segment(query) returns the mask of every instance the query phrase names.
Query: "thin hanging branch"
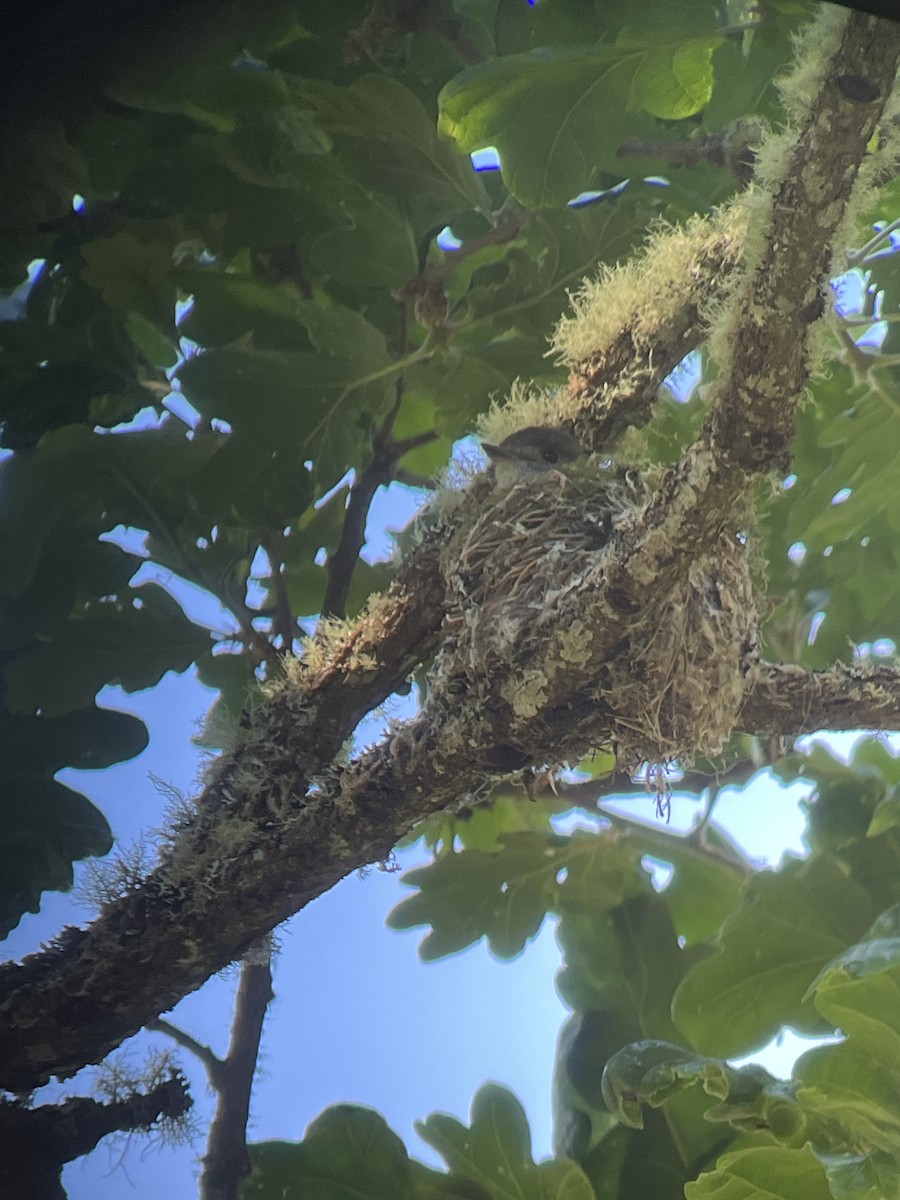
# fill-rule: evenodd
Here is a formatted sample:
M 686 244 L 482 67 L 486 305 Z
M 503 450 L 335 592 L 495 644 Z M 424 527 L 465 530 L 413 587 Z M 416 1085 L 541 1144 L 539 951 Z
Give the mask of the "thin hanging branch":
M 373 457 L 351 488 L 340 540 L 337 549 L 328 562 L 328 581 L 321 615 L 325 617 L 344 617 L 352 577 L 365 541 L 366 524 L 372 501 L 379 487 L 389 485 L 396 476 L 398 460 L 409 451 L 435 440 L 438 434 L 434 431 L 428 431 L 400 441 L 395 441 L 392 436 L 393 427 L 401 404 L 398 400 L 380 428 L 373 434 L 372 443 Z
M 267 936 L 246 956 L 242 964 L 228 1053 L 216 1071 L 218 1100 L 216 1112 L 210 1127 L 200 1186 L 201 1200 L 237 1200 L 241 1181 L 251 1172 L 246 1142 L 246 1134 L 252 1086 L 266 1011 L 273 997 L 271 963 L 271 937 Z

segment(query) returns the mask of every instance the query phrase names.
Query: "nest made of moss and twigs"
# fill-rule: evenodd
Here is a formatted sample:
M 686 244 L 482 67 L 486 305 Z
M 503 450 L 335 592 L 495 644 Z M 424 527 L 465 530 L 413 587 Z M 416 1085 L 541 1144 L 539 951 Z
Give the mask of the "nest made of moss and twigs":
M 733 535 L 723 532 L 713 552 L 692 562 L 686 577 L 672 592 L 662 609 L 645 614 L 630 636 L 628 653 L 610 661 L 596 693 L 612 711 L 619 760 L 624 769 L 635 771 L 642 763 L 678 761 L 688 765 L 696 756 L 716 757 L 732 735 L 743 698 L 746 674 L 757 653 L 758 616 L 745 545 Z
M 650 487 L 631 472 L 597 472 L 589 479 L 554 476 L 495 495 L 472 525 L 454 538 L 444 557 L 448 590 L 447 643 L 436 667 L 440 674 L 467 676 L 483 701 L 494 693 L 525 715 L 532 703 L 527 697 L 518 705 L 515 678 L 520 675 L 523 692 L 539 689 L 541 672 L 567 670 L 566 662 L 575 663 L 570 644 L 575 622 L 589 645 L 592 628 L 610 618 L 604 595 L 605 566 L 618 528 L 640 524 Z M 744 541 L 726 530 L 708 553 L 686 563 L 684 576 L 661 597 L 648 593 L 648 604 L 631 617 L 614 659 L 599 664 L 589 687 L 604 726 L 596 731 L 596 745 L 616 741 L 622 765 L 634 770 L 645 761 L 661 762 L 717 753 L 733 731 L 743 692 L 745 672 L 755 643 L 757 616 Z

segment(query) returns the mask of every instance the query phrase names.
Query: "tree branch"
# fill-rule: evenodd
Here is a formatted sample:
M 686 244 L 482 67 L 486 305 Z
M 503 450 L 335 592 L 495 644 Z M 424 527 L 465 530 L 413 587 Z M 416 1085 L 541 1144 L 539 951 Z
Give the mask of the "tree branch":
M 229 1051 L 217 1074 L 218 1105 L 210 1128 L 200 1187 L 201 1200 L 236 1200 L 240 1183 L 250 1173 L 250 1163 L 246 1145 L 246 1131 L 253 1080 L 266 1010 L 273 996 L 271 965 L 271 937 L 266 937 L 244 959 L 236 1000 Z
M 294 640 L 298 631 L 298 626 L 291 608 L 283 572 L 284 563 L 278 553 L 272 540 L 264 536 L 259 542 L 269 562 L 271 583 L 275 601 L 275 633 L 281 640 L 283 653 L 291 653 Z
M 750 674 L 740 717 L 741 726 L 764 735 L 798 736 L 821 730 L 843 730 L 857 728 L 876 730 L 894 730 L 900 728 L 900 669 L 891 665 L 839 665 L 825 670 L 811 671 L 792 664 L 760 663 Z
M 765 252 L 731 298 L 718 338 L 723 358 L 719 380 L 709 389 L 710 412 L 701 439 L 663 479 L 644 515 L 644 527 L 631 534 L 636 553 L 622 555 L 622 571 L 609 579 L 611 587 L 636 600 L 649 577 L 676 573 L 683 563 L 707 550 L 762 473 L 789 468 L 797 405 L 809 378 L 810 329 L 824 312 L 823 293 L 832 272 L 832 245 L 846 217 L 853 184 L 897 74 L 899 27 L 858 13 L 850 13 L 833 57 L 824 65 L 822 87 L 786 161 L 782 180 L 771 199 Z M 862 74 L 871 84 L 873 99 L 861 104 L 847 98 L 838 83 L 849 74 Z
M 70 1098 L 60 1104 L 29 1108 L 22 1104 L 0 1100 L 0 1181 L 8 1197 L 40 1197 L 49 1200 L 65 1200 L 66 1196 L 60 1181 L 61 1168 L 67 1163 L 92 1151 L 103 1137 L 115 1132 L 150 1129 L 161 1119 L 177 1120 L 187 1112 L 191 1104 L 184 1080 L 174 1072 L 146 1093 L 135 1092 L 121 1100 L 104 1103 L 86 1097 Z
M 678 140 L 637 141 L 631 140 L 622 143 L 617 150 L 617 157 L 658 157 L 673 167 L 684 167 L 706 162 L 725 167 L 733 173 L 740 186 L 745 187 L 751 179 L 756 157 L 755 148 L 762 139 L 763 129 L 759 121 L 753 118 L 742 118 L 725 129 Z
M 161 1033 L 171 1038 L 178 1045 L 190 1052 L 201 1062 L 205 1069 L 211 1085 L 217 1088 L 219 1073 L 222 1067 L 222 1060 L 212 1051 L 211 1047 L 201 1043 L 191 1035 L 177 1026 L 162 1018 L 147 1022 L 146 1030 Z
M 327 563 L 328 581 L 321 611 L 322 617 L 345 617 L 346 603 L 354 571 L 365 540 L 365 532 L 368 515 L 374 495 L 380 486 L 387 486 L 395 477 L 398 461 L 406 453 L 436 439 L 437 432 L 430 430 L 400 441 L 393 440 L 393 428 L 402 404 L 403 392 L 403 380 L 398 378 L 395 402 L 380 428 L 373 432 L 372 441 L 373 458 L 352 486 L 338 547 Z
M 604 274 L 598 283 L 587 283 L 574 300 L 575 313 L 560 320 L 554 339 L 555 348 L 570 370 L 566 407 L 573 411 L 575 430 L 586 449 L 606 455 L 629 427 L 641 427 L 649 421 L 663 382 L 708 333 L 707 314 L 724 300 L 743 252 L 747 216 L 733 206 L 712 217 L 697 219 L 684 228 L 657 230 L 637 258 Z

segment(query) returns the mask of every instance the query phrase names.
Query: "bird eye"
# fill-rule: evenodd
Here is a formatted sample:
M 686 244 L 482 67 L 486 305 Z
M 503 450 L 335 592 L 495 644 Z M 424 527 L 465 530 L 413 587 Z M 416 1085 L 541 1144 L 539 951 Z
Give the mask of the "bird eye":
M 555 464 L 559 461 L 559 457 L 558 453 L 555 449 L 547 447 L 542 450 L 542 459 L 549 464 Z

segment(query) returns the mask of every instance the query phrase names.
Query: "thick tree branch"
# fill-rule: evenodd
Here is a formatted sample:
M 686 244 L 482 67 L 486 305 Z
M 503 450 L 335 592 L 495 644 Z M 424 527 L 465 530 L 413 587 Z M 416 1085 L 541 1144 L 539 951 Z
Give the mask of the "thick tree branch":
M 306 668 L 302 685 L 254 713 L 247 740 L 222 761 L 217 778 L 200 800 L 195 820 L 176 837 L 177 879 L 168 865 L 109 905 L 88 930 L 66 929 L 56 944 L 23 962 L 0 965 L 0 1008 L 11 1020 L 0 1019 L 0 1035 L 13 1032 L 19 1060 L 1 1083 L 13 1090 L 29 1090 L 34 1074 L 69 1076 L 87 1061 L 98 1061 L 122 1040 L 246 951 L 250 944 L 313 897 L 296 894 L 294 888 L 313 861 L 304 852 L 292 867 L 279 848 L 278 794 L 285 788 L 300 804 L 310 781 L 335 757 L 362 717 L 401 685 L 416 665 L 436 648 L 445 588 L 437 566 L 443 530 L 426 535 L 418 556 L 401 569 L 376 611 L 367 613 L 332 648 L 322 664 Z M 346 862 L 337 842 L 326 850 L 305 819 L 296 831 L 322 859 L 325 875 L 315 870 L 317 895 L 363 862 Z M 62 1035 L 65 1048 L 54 1039 L 34 1056 L 31 1038 L 37 1011 Z M 387 857 L 401 830 L 388 830 L 372 855 L 361 844 L 354 853 L 369 862 Z M 15 1019 L 19 998 L 35 986 L 42 997 L 37 1007 Z M 254 797 L 243 795 L 231 779 L 257 777 L 264 789 Z M 214 882 L 201 876 L 216 861 L 227 870 Z M 86 1047 L 86 1029 L 98 1025 L 96 1049 Z M 432 572 L 419 570 L 422 560 L 433 563 Z M 80 979 L 63 982 L 73 967 Z M 257 888 L 257 877 L 276 886 Z M 133 971 L 124 965 L 133 955 Z
M 50 950 L 0 970 L 0 1084 L 24 1089 L 95 1060 L 241 953 L 259 936 L 358 867 L 387 858 L 398 837 L 420 818 L 479 790 L 497 769 L 497 752 L 511 747 L 536 762 L 573 758 L 609 738 L 614 715 L 603 684 L 612 664 L 628 661 L 635 613 L 662 613 L 673 589 L 696 579 L 698 558 L 738 554 L 733 507 L 757 475 L 786 463 L 797 399 L 807 377 L 806 330 L 821 310 L 821 291 L 829 270 L 831 242 L 846 210 L 849 186 L 893 78 L 900 42 L 892 27 L 853 15 L 786 170 L 797 178 L 775 194 L 769 248 L 735 297 L 735 313 L 747 308 L 747 328 L 732 351 L 729 374 L 719 387 L 703 438 L 668 475 L 648 503 L 609 532 L 602 519 L 575 521 L 575 533 L 588 537 L 580 581 L 554 591 L 543 628 L 546 644 L 531 663 L 520 657 L 521 681 L 535 681 L 507 703 L 486 677 L 441 675 L 421 716 L 344 770 L 327 768 L 362 715 L 400 684 L 410 670 L 436 647 L 446 596 L 440 556 L 453 527 L 439 522 L 381 600 L 348 632 L 273 688 L 268 703 L 255 710 L 246 743 L 220 762 L 194 817 L 178 834 L 159 866 L 135 891 L 108 906 L 89 930 L 69 930 Z M 848 98 L 834 80 L 855 71 L 870 80 L 880 99 L 864 105 Z M 645 393 L 669 370 L 643 339 L 636 349 Z M 710 613 L 731 603 L 720 579 L 701 576 Z M 670 307 L 661 302 L 660 328 L 687 313 L 682 293 Z M 447 643 L 458 659 L 464 628 L 447 628 Z M 479 708 L 468 694 L 484 684 Z M 476 509 L 487 485 L 473 488 Z M 691 343 L 689 317 L 680 341 Z M 748 686 L 762 686 L 750 670 Z
M 575 314 L 561 320 L 554 343 L 570 370 L 567 406 L 573 410 L 576 431 L 585 448 L 606 455 L 630 426 L 641 427 L 649 420 L 663 382 L 708 333 L 706 313 L 728 293 L 743 250 L 747 222 L 743 214 L 732 208 L 711 218 L 698 219 L 686 228 L 657 232 L 638 259 L 608 273 L 597 285 L 588 285 L 575 300 Z M 589 306 L 594 308 L 588 321 L 583 319 Z
M 102 1138 L 112 1133 L 136 1130 L 148 1130 L 162 1119 L 178 1120 L 192 1105 L 184 1081 L 178 1073 L 173 1074 L 145 1093 L 134 1093 L 120 1100 L 104 1103 L 86 1097 L 70 1098 L 59 1104 L 30 1108 L 20 1104 L 0 1101 L 0 1186 L 5 1197 L 39 1197 L 43 1200 L 65 1200 L 66 1194 L 60 1182 L 61 1169 L 67 1163 L 92 1151 Z
M 858 728 L 877 730 L 895 730 L 900 728 L 900 670 L 896 666 L 863 664 L 848 666 L 839 665 L 826 670 L 810 671 L 791 664 L 760 663 L 750 674 L 740 717 L 741 727 L 764 735 L 797 736 L 821 730 L 842 730 Z

